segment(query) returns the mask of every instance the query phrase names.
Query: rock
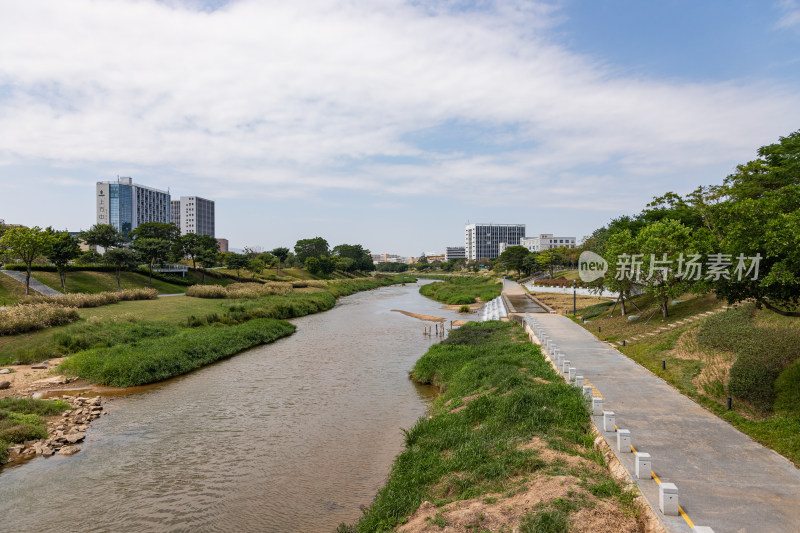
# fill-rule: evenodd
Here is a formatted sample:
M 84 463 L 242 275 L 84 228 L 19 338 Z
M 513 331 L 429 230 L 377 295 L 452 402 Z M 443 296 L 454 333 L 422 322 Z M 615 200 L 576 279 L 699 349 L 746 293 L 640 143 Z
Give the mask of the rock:
M 9 448 L 9 452 L 13 454 L 21 454 L 25 448 L 25 446 L 20 444 L 12 446 Z
M 85 434 L 81 432 L 73 432 L 66 435 L 65 436 L 66 441 L 72 444 L 82 441 L 85 437 Z
M 43 395 L 41 392 L 37 392 L 31 395 L 33 396 L 30 396 L 34 399 L 40 399 L 44 396 Z
M 7 368 L 3 368 L 5 369 L 0 369 L 0 374 L 10 374 L 11 372 L 11 370 Z
M 0 381 L 0 390 L 2 390 L 10 388 L 11 383 L 8 381 Z
M 80 448 L 76 446 L 67 446 L 62 448 L 58 451 L 58 455 L 69 456 L 73 455 L 81 450 L 80 449 Z
M 11 366 L 18 366 L 22 365 L 22 362 L 17 360 L 18 361 L 13 361 L 11 364 Z
M 48 457 L 54 455 L 54 450 L 48 446 L 42 446 L 41 449 L 41 455 Z
M 31 369 L 37 369 L 35 370 L 43 369 L 47 369 L 50 367 L 44 364 L 36 364 L 38 365 L 33 365 L 32 364 Z

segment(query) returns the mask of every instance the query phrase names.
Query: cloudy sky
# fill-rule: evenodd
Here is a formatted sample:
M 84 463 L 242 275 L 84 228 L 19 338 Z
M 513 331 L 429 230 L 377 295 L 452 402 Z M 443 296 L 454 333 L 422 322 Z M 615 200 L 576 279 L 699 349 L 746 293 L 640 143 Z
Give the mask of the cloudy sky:
M 83 230 L 95 223 L 94 182 L 129 175 L 139 184 L 216 200 L 218 237 L 227 237 L 233 247 L 293 245 L 296 239 L 323 235 L 331 244 L 362 243 L 373 251 L 413 255 L 462 244 L 466 222 L 525 223 L 529 235 L 547 233 L 583 237 L 617 215 L 637 212 L 653 196 L 670 190 L 686 193 L 700 184 L 719 183 L 737 164 L 754 158 L 758 148 L 800 128 L 800 3 L 796 0 L 663 0 L 653 3 L 628 0 L 470 0 L 231 0 L 0 0 L 0 217 L 11 223 Z

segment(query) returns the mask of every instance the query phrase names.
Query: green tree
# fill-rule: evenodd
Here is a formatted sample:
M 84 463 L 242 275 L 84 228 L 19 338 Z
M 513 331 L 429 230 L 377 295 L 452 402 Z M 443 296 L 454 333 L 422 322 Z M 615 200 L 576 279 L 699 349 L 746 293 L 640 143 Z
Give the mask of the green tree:
M 96 224 L 88 230 L 81 232 L 80 239 L 87 244 L 91 246 L 99 246 L 106 250 L 120 246 L 125 240 L 124 236 L 112 224 Z
M 258 258 L 248 259 L 247 269 L 252 275 L 252 280 L 255 280 L 255 275 L 262 273 L 265 267 L 264 261 Z
M 335 270 L 336 266 L 336 260 L 331 256 L 326 255 L 318 258 L 319 263 L 321 272 L 326 275 L 332 274 Z
M 305 264 L 307 259 L 311 257 L 319 258 L 329 254 L 329 246 L 326 240 L 321 237 L 317 237 L 309 239 L 302 239 L 297 241 L 294 248 L 297 259 L 301 264 Z
M 334 256 L 352 259 L 353 261 L 349 271 L 362 271 L 367 272 L 373 270 L 373 264 L 370 250 L 365 249 L 359 244 L 354 245 L 346 244 L 340 244 L 333 248 L 332 252 Z
M 180 235 L 180 231 L 178 227 L 172 223 L 148 222 L 139 225 L 137 228 L 130 232 L 130 236 L 135 240 L 139 238 L 159 239 L 166 241 L 171 245 L 179 239 Z
M 122 271 L 136 266 L 137 265 L 135 254 L 128 248 L 118 248 L 108 249 L 103 256 L 103 259 L 106 263 L 115 267 L 115 272 L 118 289 L 118 292 L 121 291 L 121 284 L 120 280 Z
M 308 257 L 305 262 L 305 267 L 308 272 L 314 275 L 321 273 L 321 269 L 320 260 L 316 257 Z
M 503 265 L 510 269 L 515 270 L 521 275 L 524 270 L 524 263 L 526 258 L 531 255 L 531 252 L 522 246 L 510 246 L 505 249 L 498 259 L 498 263 Z
M 65 231 L 63 232 L 55 232 L 49 229 L 50 235 L 50 244 L 45 255 L 51 263 L 55 265 L 59 274 L 63 293 L 66 292 L 66 281 L 67 267 L 69 263 L 77 258 L 81 253 L 80 246 L 78 240 Z
M 30 294 L 30 286 L 31 268 L 33 263 L 36 258 L 46 253 L 49 247 L 51 240 L 50 234 L 37 226 L 33 228 L 15 227 L 8 229 L 0 239 L 0 247 L 6 249 L 11 256 L 20 259 L 26 266 L 26 295 Z
M 172 250 L 172 246 L 169 241 L 161 238 L 147 237 L 140 236 L 135 238 L 131 246 L 136 255 L 139 260 L 148 264 L 148 269 L 149 277 L 148 284 L 152 285 L 152 272 L 155 265 L 166 261 Z
M 282 268 L 286 261 L 290 253 L 289 248 L 285 247 L 278 247 L 271 250 L 271 254 L 278 259 L 278 271 Z
M 79 265 L 93 265 L 97 264 L 101 262 L 104 256 L 93 250 L 88 250 L 80 253 L 76 259 L 75 258 L 75 263 Z
M 224 258 L 226 266 L 230 269 L 235 270 L 237 275 L 237 281 L 240 281 L 240 270 L 247 268 L 249 260 L 247 256 L 240 254 L 232 252 L 226 253 Z
M 196 263 L 199 255 L 206 251 L 213 253 L 219 252 L 219 243 L 214 237 L 207 235 L 199 235 L 192 233 L 188 233 L 177 238 L 174 245 L 176 257 L 189 257 L 192 262 L 192 268 L 196 270 Z
M 211 267 L 215 266 L 217 262 L 219 253 L 215 250 L 209 249 L 201 249 L 196 256 L 196 260 L 199 261 L 202 267 L 202 283 L 205 284 L 206 270 Z

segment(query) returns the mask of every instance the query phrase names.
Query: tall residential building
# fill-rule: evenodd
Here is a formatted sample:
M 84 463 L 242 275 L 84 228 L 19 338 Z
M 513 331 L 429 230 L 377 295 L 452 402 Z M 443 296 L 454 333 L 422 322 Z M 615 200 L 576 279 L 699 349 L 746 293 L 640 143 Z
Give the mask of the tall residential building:
M 445 252 L 445 260 L 448 261 L 454 259 L 462 259 L 466 258 L 465 247 L 446 247 Z
M 222 252 L 228 252 L 229 250 L 229 243 L 228 239 L 222 238 L 218 238 L 216 239 L 219 245 L 219 251 Z
M 500 243 L 519 242 L 521 238 L 525 237 L 525 224 L 472 224 L 465 227 L 465 247 L 466 259 L 473 260 L 485 258 L 492 259 L 499 256 L 498 247 Z
M 97 224 L 111 224 L 119 231 L 126 235 L 141 224 L 148 222 L 158 222 L 167 223 L 171 222 L 170 213 L 170 193 L 140 185 L 134 185 L 131 177 L 122 177 L 115 181 L 97 182 L 96 191 Z
M 519 241 L 522 246 L 533 252 L 537 252 L 560 247 L 575 248 L 576 237 L 556 237 L 552 234 L 541 234 L 537 237 L 525 237 Z
M 213 237 L 215 234 L 215 205 L 214 201 L 195 196 L 181 196 L 179 200 L 175 200 L 171 202 L 171 210 L 173 223 L 180 228 L 181 235 L 192 233 L 199 235 L 209 235 Z

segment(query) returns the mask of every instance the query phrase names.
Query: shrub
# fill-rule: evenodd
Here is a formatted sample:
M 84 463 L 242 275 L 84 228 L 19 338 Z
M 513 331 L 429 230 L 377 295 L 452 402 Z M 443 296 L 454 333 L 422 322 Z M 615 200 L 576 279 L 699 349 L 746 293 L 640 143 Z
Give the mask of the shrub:
M 47 437 L 46 424 L 42 416 L 58 414 L 71 407 L 66 402 L 60 401 L 8 398 L 0 399 L 0 464 L 7 458 L 7 449 L 10 445 L 28 440 L 42 439 Z
M 75 309 L 49 303 L 36 303 L 34 304 L 19 304 L 0 311 L 0 335 L 13 335 L 65 324 L 72 322 L 80 318 L 78 313 Z
M 459 313 L 470 313 L 471 311 L 471 309 L 469 305 L 462 305 L 459 309 Z
M 776 411 L 789 415 L 800 417 L 800 410 L 797 409 L 800 404 L 800 358 L 785 369 L 775 381 L 775 389 L 776 399 L 774 405 Z
M 191 285 L 186 292 L 186 296 L 201 298 L 227 298 L 227 292 L 223 286 L 217 285 Z

